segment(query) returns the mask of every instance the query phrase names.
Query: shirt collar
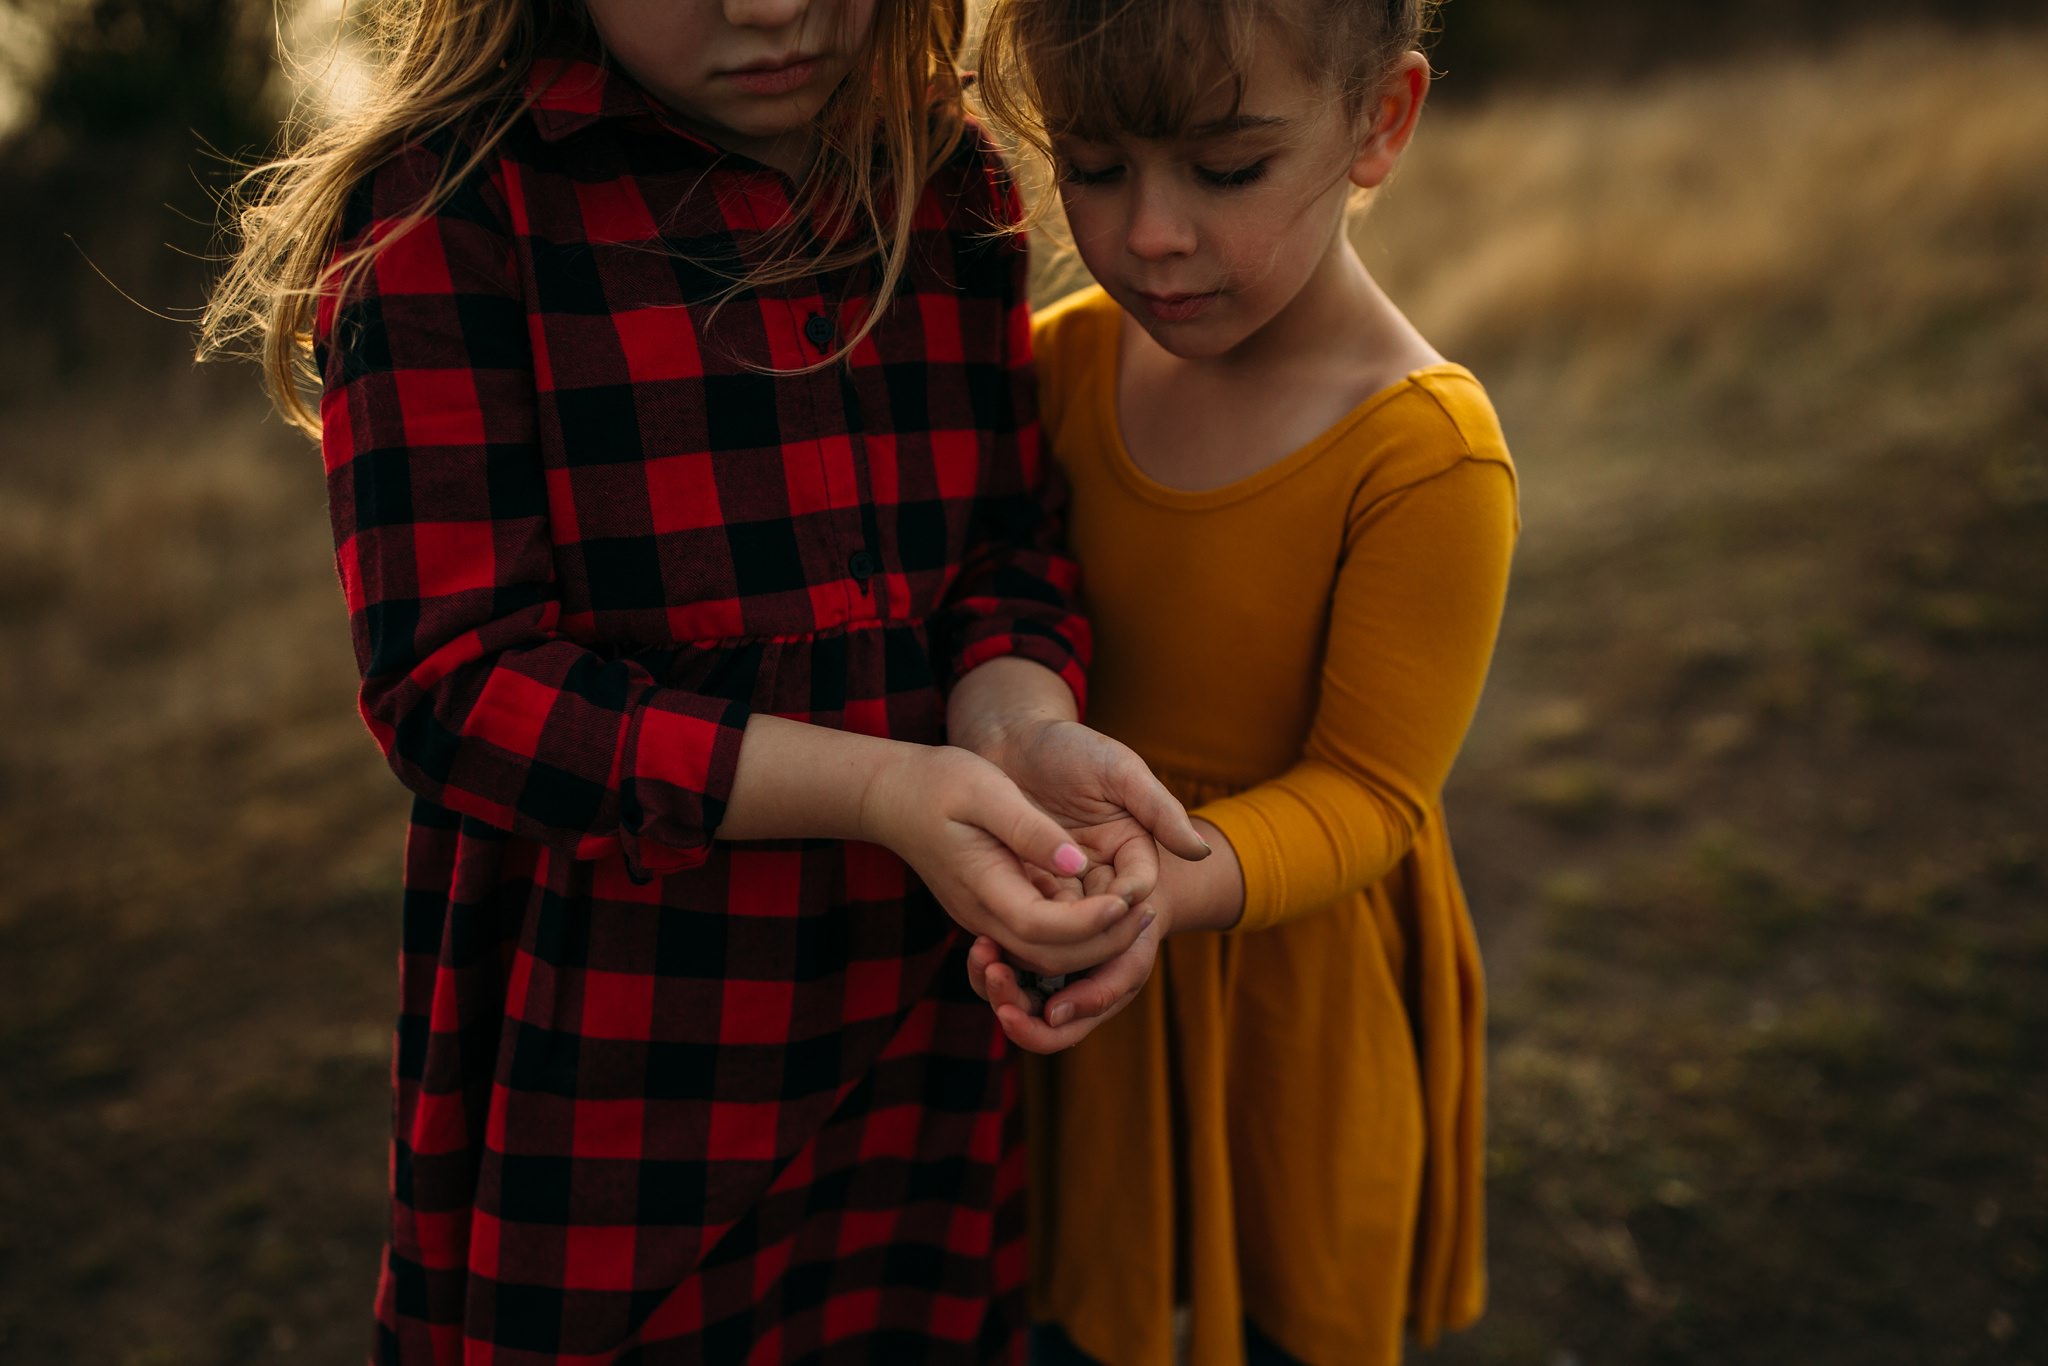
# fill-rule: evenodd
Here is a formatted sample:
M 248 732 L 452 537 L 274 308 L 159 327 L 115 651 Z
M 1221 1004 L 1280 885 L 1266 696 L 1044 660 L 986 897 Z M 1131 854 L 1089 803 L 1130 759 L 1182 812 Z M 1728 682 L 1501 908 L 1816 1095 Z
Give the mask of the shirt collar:
M 587 51 L 569 50 L 548 51 L 536 57 L 528 74 L 529 115 L 542 140 L 556 143 L 590 126 L 606 121 L 636 119 L 649 121 L 717 156 L 720 149 L 677 123 L 659 103 L 627 74 Z

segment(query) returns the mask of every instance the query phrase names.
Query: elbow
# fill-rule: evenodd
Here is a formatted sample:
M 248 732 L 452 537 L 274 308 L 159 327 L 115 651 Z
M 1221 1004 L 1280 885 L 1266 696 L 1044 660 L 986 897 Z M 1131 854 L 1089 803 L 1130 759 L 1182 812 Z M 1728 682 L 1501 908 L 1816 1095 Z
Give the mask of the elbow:
M 358 712 L 393 773 L 407 789 L 430 800 L 440 801 L 455 763 L 457 736 L 444 726 L 436 715 L 432 696 L 402 678 L 382 683 L 366 682 L 359 693 Z
M 1344 893 L 1362 890 L 1379 881 L 1410 852 L 1430 817 L 1430 800 L 1424 795 L 1358 766 L 1311 759 L 1299 772 L 1306 790 L 1298 794 L 1308 815 L 1318 826 L 1321 840 L 1334 856 L 1336 881 Z

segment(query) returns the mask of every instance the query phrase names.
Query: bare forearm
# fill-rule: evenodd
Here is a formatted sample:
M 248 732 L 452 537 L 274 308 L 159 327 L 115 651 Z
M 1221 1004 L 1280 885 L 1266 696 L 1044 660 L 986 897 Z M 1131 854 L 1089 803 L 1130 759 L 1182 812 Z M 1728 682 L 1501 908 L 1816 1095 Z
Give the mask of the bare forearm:
M 1126 952 L 1149 923 L 1124 898 L 1105 894 L 1065 901 L 1050 900 L 1036 889 L 1026 866 L 1063 874 L 1078 873 L 1087 860 L 1058 823 L 1035 807 L 996 766 L 955 746 L 932 746 L 884 740 L 757 714 L 748 721 L 727 816 L 716 833 L 733 840 L 808 837 L 861 840 L 889 848 L 908 864 L 945 909 L 972 935 L 987 935 L 1021 960 L 1045 965 L 1050 972 L 1073 972 Z
M 918 746 L 757 713 L 748 720 L 731 797 L 717 836 L 733 840 L 807 838 L 870 840 L 875 838 L 865 800 L 876 778 L 911 757 Z
M 1245 888 L 1240 862 L 1226 835 L 1204 819 L 1192 822 L 1212 852 L 1200 861 L 1184 860 L 1163 851 L 1158 893 L 1170 908 L 1170 928 L 1173 933 L 1229 930 L 1237 924 L 1244 910 Z
M 1051 670 L 1029 660 L 1011 656 L 988 661 L 968 672 L 954 687 L 948 702 L 948 735 L 950 742 L 1001 762 L 999 756 L 1007 740 L 1038 723 L 1076 720 L 1078 711 L 1072 690 Z

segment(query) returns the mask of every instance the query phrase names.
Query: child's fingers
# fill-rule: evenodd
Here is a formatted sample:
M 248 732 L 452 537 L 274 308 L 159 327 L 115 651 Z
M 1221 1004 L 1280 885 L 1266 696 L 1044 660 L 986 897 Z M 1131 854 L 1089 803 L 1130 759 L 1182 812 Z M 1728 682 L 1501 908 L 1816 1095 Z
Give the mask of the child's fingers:
M 969 889 L 979 903 L 1003 928 L 997 936 L 1004 947 L 1051 973 L 1077 971 L 1116 956 L 1134 940 L 1142 928 L 1127 902 L 1113 896 L 1095 896 L 1073 901 L 1055 901 L 1042 898 L 1019 867 L 992 865 L 980 869 Z
M 1125 841 L 1113 855 L 1113 875 L 1105 889 L 1107 893 L 1135 903 L 1151 893 L 1157 884 L 1159 872 L 1158 847 L 1150 837 L 1140 837 Z
M 1015 970 L 1008 963 L 998 962 L 990 967 L 986 977 L 990 993 L 987 1000 L 1000 1011 L 1001 1006 L 1010 1005 L 1033 1017 L 1038 1017 L 1042 1012 L 1043 1000 L 1040 994 L 1026 989 Z
M 1041 897 L 1016 857 L 981 829 L 973 829 L 975 840 L 983 845 L 959 862 L 926 875 L 942 903 L 972 932 L 990 935 L 1009 953 L 1050 974 L 1081 971 L 1122 953 L 1143 929 L 1142 918 L 1121 898 L 1101 896 L 1059 902 Z
M 1103 966 L 1086 976 L 1072 980 L 1047 1001 L 1044 1016 L 1048 1023 L 1057 1027 L 1074 1020 L 1098 1019 L 1111 1013 L 1140 988 L 1149 977 L 1153 959 L 1147 954 L 1141 964 L 1128 962 L 1134 955 L 1128 954 Z
M 1076 1045 L 1125 1006 L 1149 979 L 1154 953 L 1132 953 L 1059 991 L 1045 1005 L 1043 1014 L 1021 1010 L 1009 999 L 995 1005 L 997 1018 L 1007 1037 L 1017 1046 L 1036 1053 L 1053 1053 Z
M 1027 864 L 1064 877 L 1078 877 L 1089 865 L 1088 857 L 1060 824 L 1033 804 L 1012 784 L 1005 782 L 1000 785 L 991 784 L 983 790 L 982 809 L 965 818 L 975 822 Z
M 1108 929 L 1087 939 L 1074 942 L 1055 942 L 1033 934 L 1029 925 L 1024 926 L 1017 943 L 1005 945 L 1012 960 L 1029 962 L 1033 971 L 1045 975 L 1074 974 L 1092 969 L 1126 953 L 1151 922 L 1154 913 L 1139 909 L 1122 911 Z M 1118 899 L 1104 898 L 1109 907 L 1120 907 L 1125 904 Z M 1077 908 L 1093 906 L 1092 900 L 1070 904 Z
M 1077 901 L 1090 894 L 1079 879 L 1058 877 L 1034 866 L 1026 865 L 1026 872 L 1039 894 L 1046 899 L 1056 901 Z M 1110 877 L 1099 878 L 1101 886 L 1097 894 L 1105 893 L 1109 887 Z M 1088 870 L 1091 877 L 1103 866 L 1098 864 Z
M 1150 831 L 1159 844 L 1183 859 L 1197 860 L 1207 857 L 1210 850 L 1183 807 L 1136 754 L 1127 750 L 1109 767 L 1111 797 Z
M 986 936 L 978 936 L 970 948 L 967 958 L 967 972 L 971 988 L 978 997 L 993 1004 L 987 980 L 988 969 L 1001 961 L 1001 950 L 994 940 Z
M 1051 994 L 1045 1005 L 1045 1022 L 1056 1028 L 1075 1022 L 1098 1021 L 1115 1013 L 1144 987 L 1155 967 L 1160 937 L 1148 928 L 1129 952 L 1104 964 Z
M 1093 1019 L 1105 1015 L 1115 1007 L 1124 993 L 1115 986 L 1095 976 L 1087 976 L 1071 982 L 1055 994 L 1047 1003 L 1045 1017 L 1049 1024 L 1063 1025 L 1076 1018 Z
M 1034 1053 L 1049 1054 L 1065 1050 L 1082 1041 L 1100 1022 L 1095 1019 L 1078 1020 L 1060 1028 L 1051 1027 L 1044 1019 L 1035 1018 L 1010 1003 L 996 1007 L 998 1023 L 1012 1043 L 1018 1047 Z

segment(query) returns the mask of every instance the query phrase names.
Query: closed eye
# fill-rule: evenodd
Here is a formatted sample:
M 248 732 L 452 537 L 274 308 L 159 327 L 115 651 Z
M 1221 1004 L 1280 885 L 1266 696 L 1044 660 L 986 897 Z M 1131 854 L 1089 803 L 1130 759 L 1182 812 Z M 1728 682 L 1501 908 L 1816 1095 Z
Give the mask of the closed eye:
M 1123 166 L 1113 164 L 1098 168 L 1087 168 L 1063 159 L 1058 166 L 1059 178 L 1062 183 L 1080 186 L 1096 186 L 1110 183 L 1122 174 Z
M 1214 187 L 1227 189 L 1248 186 L 1262 179 L 1267 172 L 1269 163 L 1267 159 L 1262 159 L 1248 165 L 1230 169 L 1220 170 L 1197 166 L 1195 170 L 1198 177 L 1204 182 Z

